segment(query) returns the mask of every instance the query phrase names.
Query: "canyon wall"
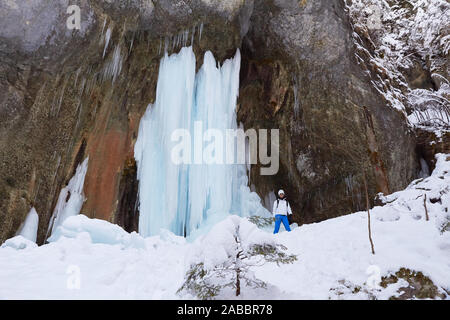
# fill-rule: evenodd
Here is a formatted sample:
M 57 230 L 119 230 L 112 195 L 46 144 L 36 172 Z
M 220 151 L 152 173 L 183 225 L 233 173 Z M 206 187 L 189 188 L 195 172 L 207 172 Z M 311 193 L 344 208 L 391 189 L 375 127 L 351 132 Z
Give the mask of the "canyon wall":
M 81 30 L 69 30 L 66 25 L 68 1 L 6 0 L 0 6 L 0 242 L 14 235 L 31 207 L 35 207 L 39 215 L 38 243 L 45 242 L 48 223 L 60 191 L 72 176 L 78 164 L 89 155 L 89 161 L 84 190 L 87 199 L 81 211 L 88 216 L 116 222 L 128 231 L 137 230 L 138 218 L 136 167 L 133 152 L 140 120 L 148 104 L 154 102 L 159 63 L 165 52 L 176 52 L 184 45 L 193 45 L 199 68 L 205 51 L 210 50 L 220 62 L 230 57 L 241 47 L 242 63 L 237 117 L 245 128 L 280 128 L 280 171 L 275 176 L 260 176 L 257 164 L 250 171 L 250 184 L 264 201 L 273 190 L 286 189 L 298 223 L 319 221 L 365 208 L 363 176 L 367 178 L 371 200 L 378 192 L 389 193 L 403 188 L 418 174 L 419 166 L 414 133 L 406 124 L 405 115 L 391 107 L 371 84 L 371 74 L 364 65 L 356 60 L 353 33 L 343 2 L 319 0 L 285 1 L 278 0 L 244 1 L 194 0 L 70 1 L 81 8 Z

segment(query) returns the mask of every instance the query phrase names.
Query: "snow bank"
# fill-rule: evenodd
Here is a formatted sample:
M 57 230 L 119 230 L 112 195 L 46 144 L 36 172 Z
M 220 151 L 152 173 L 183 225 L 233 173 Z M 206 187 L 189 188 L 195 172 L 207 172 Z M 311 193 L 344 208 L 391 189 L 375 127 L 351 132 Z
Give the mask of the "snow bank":
M 145 248 L 145 241 L 140 235 L 135 232 L 129 233 L 127 232 L 117 225 L 108 222 L 103 220 L 95 219 L 90 219 L 84 215 L 70 216 L 56 229 L 48 240 L 48 242 L 57 242 L 61 237 L 72 238 L 77 238 L 80 234 L 85 233 L 89 236 L 90 241 L 93 243 L 99 243 L 113 245 L 119 245 L 123 248 Z
M 402 280 L 385 288 L 379 288 L 371 285 L 371 278 L 379 279 L 403 268 L 419 271 L 431 279 L 438 288 L 450 291 L 450 155 L 441 154 L 437 156 L 437 165 L 431 176 L 413 181 L 406 189 L 382 198 L 385 205 L 371 208 L 372 235 L 376 254 L 372 255 L 368 238 L 367 223 L 367 212 L 359 212 L 317 223 L 303 225 L 290 232 L 283 231 L 276 235 L 258 228 L 244 218 L 237 216 L 227 216 L 193 241 L 189 241 L 166 230 L 156 236 L 144 238 L 134 233 L 130 234 L 109 222 L 88 218 L 82 215 L 69 217 L 55 231 L 48 244 L 38 247 L 32 242 L 20 236 L 7 240 L 0 249 L 0 298 L 15 299 L 175 299 L 193 297 L 176 293 L 185 280 L 186 272 L 193 261 L 212 265 L 232 253 L 236 242 L 234 236 L 239 233 L 242 245 L 279 243 L 287 247 L 286 254 L 296 254 L 298 259 L 293 264 L 279 265 L 270 262 L 250 269 L 256 278 L 266 282 L 268 288 L 250 291 L 246 287 L 241 298 L 250 299 L 388 299 L 407 283 Z M 74 276 L 73 270 L 78 270 L 81 285 L 80 289 L 70 289 L 66 282 Z M 428 217 L 426 221 L 424 202 L 425 194 Z M 220 297 L 234 299 L 233 293 Z
M 21 235 L 19 235 L 5 241 L 1 246 L 1 248 L 11 248 L 17 250 L 28 249 L 37 247 L 36 243 L 33 241 L 28 239 Z
M 367 222 L 367 212 L 359 212 L 318 223 L 301 226 L 290 233 L 281 233 L 277 238 L 293 253 L 298 255 L 299 261 L 293 265 L 282 266 L 281 270 L 274 266 L 267 266 L 258 270 L 255 275 L 269 283 L 282 286 L 285 294 L 293 298 L 345 299 L 356 298 L 367 299 L 371 297 L 386 299 L 393 295 L 392 287 L 376 290 L 367 285 L 372 270 L 376 270 L 380 277 L 396 272 L 402 267 L 421 272 L 428 277 L 439 287 L 450 290 L 450 231 L 450 155 L 438 154 L 436 168 L 430 177 L 413 181 L 408 188 L 383 198 L 386 205 L 374 207 L 371 211 L 372 236 L 376 254 L 372 256 L 368 237 Z M 348 287 L 358 286 L 364 289 L 355 295 Z M 425 218 L 424 195 L 427 195 L 427 207 L 429 222 Z M 343 282 L 347 284 L 347 292 L 340 292 Z M 341 288 L 334 292 L 333 288 Z
M 8 240 L 0 247 L 0 299 L 173 299 L 180 298 L 175 294 L 183 281 L 185 270 L 184 259 L 190 245 L 175 241 L 176 236 L 166 233 L 164 238 L 154 237 L 144 239 L 135 233 L 129 234 L 116 225 L 103 221 L 88 218 L 82 215 L 67 218 L 61 226 L 57 228 L 50 239 L 51 243 L 38 247 L 34 243 L 20 236 Z M 79 283 L 79 287 L 72 286 L 74 282 Z

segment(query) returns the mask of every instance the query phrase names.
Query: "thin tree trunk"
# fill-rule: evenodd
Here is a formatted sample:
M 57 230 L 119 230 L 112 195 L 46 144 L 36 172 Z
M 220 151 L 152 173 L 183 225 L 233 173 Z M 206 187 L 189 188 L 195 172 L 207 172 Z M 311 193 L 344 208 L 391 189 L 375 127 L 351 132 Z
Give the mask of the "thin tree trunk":
M 429 221 L 429 217 L 427 208 L 426 203 L 426 201 L 427 197 L 425 193 L 424 196 L 424 204 L 426 219 L 426 221 Z
M 239 296 L 240 294 L 241 289 L 240 286 L 240 271 L 241 273 L 240 266 L 242 250 L 239 250 L 237 254 L 236 255 L 235 267 L 236 273 L 236 296 Z M 238 236 L 239 229 L 239 225 L 237 228 L 236 236 L 235 234 L 235 240 L 238 246 L 241 248 L 240 245 L 240 240 Z
M 240 271 L 239 267 L 236 271 L 236 296 L 239 296 L 240 294 Z
M 368 229 L 369 239 L 371 246 L 372 254 L 374 255 L 375 253 L 374 246 L 371 234 L 371 223 L 370 218 L 369 203 L 368 190 L 366 178 L 364 172 L 363 176 L 364 184 L 365 188 L 366 202 L 368 217 Z

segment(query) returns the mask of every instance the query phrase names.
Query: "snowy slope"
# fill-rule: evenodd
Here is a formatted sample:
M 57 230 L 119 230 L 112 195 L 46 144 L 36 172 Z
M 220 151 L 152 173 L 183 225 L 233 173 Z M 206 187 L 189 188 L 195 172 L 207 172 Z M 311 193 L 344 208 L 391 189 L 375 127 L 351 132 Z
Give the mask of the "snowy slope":
M 371 254 L 367 228 L 367 212 L 360 212 L 314 224 L 302 225 L 289 233 L 284 231 L 277 235 L 272 235 L 270 230 L 259 229 L 244 218 L 231 216 L 214 226 L 208 233 L 190 241 L 166 231 L 157 236 L 143 238 L 135 233 L 129 234 L 117 226 L 101 220 L 90 219 L 82 215 L 70 217 L 55 232 L 50 239 L 51 243 L 38 247 L 32 242 L 20 236 L 6 241 L 0 249 L 0 299 L 166 299 L 193 298 L 189 295 L 179 296 L 176 292 L 184 282 L 186 270 L 193 261 L 212 261 L 221 255 L 225 255 L 231 244 L 230 235 L 233 226 L 239 225 L 244 240 L 251 243 L 276 241 L 287 247 L 289 253 L 297 255 L 298 260 L 292 264 L 280 265 L 270 263 L 251 269 L 257 278 L 267 283 L 267 289 L 242 288 L 241 298 L 288 299 L 386 299 L 399 294 L 398 289 L 407 283 L 402 280 L 385 288 L 372 286 L 372 280 L 394 273 L 402 267 L 421 272 L 432 280 L 442 294 L 450 290 L 450 155 L 438 154 L 437 165 L 431 176 L 413 181 L 408 188 L 383 198 L 385 205 L 371 209 L 372 233 L 376 255 Z M 424 197 L 426 193 L 429 222 L 425 217 Z M 218 298 L 235 298 L 230 292 Z

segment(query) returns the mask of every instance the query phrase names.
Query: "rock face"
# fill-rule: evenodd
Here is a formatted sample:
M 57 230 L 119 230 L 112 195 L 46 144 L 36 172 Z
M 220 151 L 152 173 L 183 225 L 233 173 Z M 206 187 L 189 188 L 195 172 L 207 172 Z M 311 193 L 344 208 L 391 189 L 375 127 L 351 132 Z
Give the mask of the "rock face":
M 127 1 L 85 0 L 69 2 L 81 6 L 81 30 L 68 30 L 66 25 L 68 1 L 43 1 L 7 0 L 0 3 L 0 243 L 14 234 L 33 205 L 39 214 L 38 243 L 45 242 L 48 223 L 60 190 L 72 176 L 78 164 L 89 155 L 89 163 L 84 190 L 87 200 L 82 209 L 83 214 L 115 222 L 129 231 L 138 229 L 137 185 L 133 152 L 140 119 L 149 103 L 154 103 L 159 62 L 165 51 L 176 52 L 184 45 L 193 45 L 200 67 L 204 51 L 211 50 L 220 62 L 233 55 L 237 47 L 241 48 L 242 62 L 238 119 L 247 128 L 280 128 L 280 171 L 275 176 L 260 176 L 257 165 L 250 172 L 251 184 L 263 200 L 272 191 L 282 187 L 287 191 L 299 223 L 312 222 L 348 213 L 364 207 L 362 177 L 366 174 L 370 194 L 392 192 L 405 186 L 419 173 L 414 136 L 406 124 L 405 116 L 387 105 L 370 83 L 371 77 L 356 60 L 351 28 L 342 2 L 272 0 L 248 1 L 190 0 Z
M 263 195 L 282 187 L 287 190 L 300 222 L 311 222 L 321 220 L 364 208 L 362 176 L 367 175 L 372 195 L 378 192 L 389 193 L 402 187 L 415 176 L 417 169 L 413 135 L 406 125 L 404 116 L 387 105 L 370 83 L 370 77 L 356 61 L 350 26 L 342 3 L 325 1 L 269 1 L 257 3 L 251 18 L 250 29 L 243 42 L 243 57 L 247 58 L 243 61 L 239 117 L 249 127 L 272 127 L 281 129 L 280 146 L 281 169 L 278 175 L 271 177 L 258 176 L 255 170 L 250 178 L 259 193 Z
M 200 1 L 187 3 L 180 1 L 121 1 L 74 1 L 69 4 L 79 4 L 81 15 L 81 30 L 68 30 L 66 25 L 68 1 L 55 1 L 51 6 L 45 1 L 7 1 L 0 4 L 0 226 L 0 242 L 14 235 L 31 207 L 35 206 L 40 216 L 38 242 L 44 242 L 50 217 L 60 191 L 72 176 L 77 166 L 85 157 L 89 156 L 89 167 L 85 182 L 84 191 L 87 199 L 81 212 L 86 215 L 117 222 L 130 231 L 137 229 L 136 180 L 133 176 L 133 150 L 140 119 L 149 103 L 154 102 L 159 62 L 166 48 L 169 53 L 179 50 L 182 45 L 193 43 L 200 64 L 204 51 L 211 50 L 221 61 L 231 56 L 240 45 L 239 8 L 246 5 L 240 2 L 230 2 L 226 5 L 217 5 L 221 1 Z

